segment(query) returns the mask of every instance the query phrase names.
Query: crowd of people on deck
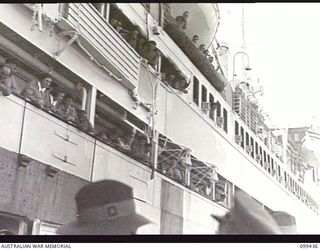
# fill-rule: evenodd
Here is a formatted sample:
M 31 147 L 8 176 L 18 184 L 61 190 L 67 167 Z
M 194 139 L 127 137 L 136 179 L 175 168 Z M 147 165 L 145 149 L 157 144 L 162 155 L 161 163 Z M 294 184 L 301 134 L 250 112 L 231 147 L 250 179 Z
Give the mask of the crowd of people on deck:
M 163 56 L 161 52 L 157 47 L 157 43 L 152 40 L 148 40 L 144 37 L 136 26 L 131 29 L 125 28 L 121 21 L 120 21 L 115 18 L 110 19 L 110 25 L 121 35 L 142 58 L 144 58 L 153 69 L 157 69 L 156 68 L 159 62 L 159 57 Z M 162 72 L 161 80 L 166 84 L 171 87 L 184 93 L 187 93 L 187 89 L 190 83 L 181 71 L 177 70 L 172 66 L 170 72 Z
M 139 227 L 150 223 L 151 221 L 137 213 L 133 204 L 133 188 L 121 182 L 110 180 L 103 180 L 96 182 L 91 182 L 80 189 L 75 197 L 78 215 L 75 223 L 68 224 L 59 229 L 58 234 L 95 235 L 124 235 L 135 234 Z M 106 142 L 115 145 L 124 150 L 130 151 L 135 158 L 146 163 L 150 161 L 151 148 L 146 136 L 138 135 L 137 130 L 133 129 L 121 137 L 115 128 L 104 129 L 97 133 L 90 122 L 86 111 L 80 108 L 75 96 L 61 91 L 57 92 L 52 83 L 52 77 L 48 74 L 42 76 L 40 80 L 32 80 L 26 83 L 20 94 L 13 76 L 16 70 L 15 65 L 8 62 L 0 65 L 0 95 L 9 96 L 13 93 L 19 95 L 38 107 L 57 116 L 66 122 L 75 126 L 84 132 L 94 135 Z M 265 210 L 244 192 L 236 191 L 234 205 L 225 216 L 212 215 L 219 223 L 219 234 L 296 234 L 295 218 L 284 211 L 277 211 L 269 212 Z M 137 28 L 131 31 L 124 29 L 120 21 L 112 19 L 110 23 L 142 57 L 146 58 L 151 66 L 155 68 L 161 53 L 156 47 L 156 42 L 142 38 Z M 185 170 L 177 157 L 171 157 L 158 163 L 159 171 L 180 183 L 185 184 Z M 199 181 L 191 181 L 190 189 L 209 197 L 213 195 L 213 182 L 204 178 Z M 177 70 L 177 74 L 169 74 L 164 77 L 168 85 L 180 90 L 185 90 L 187 84 L 182 73 Z M 224 182 L 218 181 L 215 185 L 215 200 L 219 202 L 226 199 Z M 185 11 L 182 16 L 175 17 L 182 29 L 186 29 L 189 12 Z M 209 62 L 213 62 L 213 57 L 210 57 L 205 45 L 201 44 L 198 48 Z M 0 235 L 13 235 L 12 231 L 5 229 L 0 229 Z M 195 44 L 199 38 L 196 34 L 192 40 Z M 103 211 L 103 216 L 99 218 L 97 211 Z
M 187 29 L 187 21 L 190 13 L 188 12 L 190 11 L 186 11 L 181 15 L 177 16 L 175 19 L 176 24 L 183 30 Z M 201 53 L 202 53 L 204 57 L 212 66 L 214 69 L 214 64 L 213 66 L 214 61 L 214 57 L 210 55 L 206 45 L 204 44 L 200 44 L 198 48 Z M 195 46 L 198 46 L 199 37 L 196 33 L 192 38 L 192 41 Z
M 148 64 L 149 64 L 155 69 L 158 63 L 161 54 L 160 50 L 155 46 L 157 46 L 156 42 L 151 40 L 147 40 L 141 33 L 138 28 L 138 27 L 135 26 L 131 29 L 126 28 L 122 23 L 122 22 L 115 18 L 110 19 L 110 25 L 124 38 L 139 55 L 147 60 Z
M 80 130 L 93 136 L 108 144 L 121 150 L 130 155 L 134 158 L 145 163 L 149 164 L 150 160 L 150 154 L 151 150 L 146 136 L 140 134 L 133 128 L 129 131 L 125 132 L 119 129 L 113 128 L 103 127 L 98 131 L 94 128 L 88 118 L 88 114 L 86 110 L 82 110 L 78 102 L 78 98 L 74 95 L 67 93 L 56 87 L 53 83 L 51 75 L 47 74 L 43 74 L 40 80 L 32 80 L 27 82 L 21 91 L 19 91 L 13 73 L 16 69 L 13 64 L 5 63 L 0 66 L 0 94 L 4 96 L 9 96 L 13 93 L 23 98 L 41 109 L 54 115 L 67 123 L 76 127 Z
M 211 178 L 204 177 L 196 170 L 192 170 L 189 177 L 191 182 L 187 185 L 188 180 L 186 178 L 186 167 L 182 162 L 182 158 L 177 154 L 173 154 L 168 156 L 163 154 L 160 149 L 158 161 L 157 169 L 163 174 L 174 180 L 179 183 L 204 196 L 221 204 L 222 205 L 226 206 L 227 198 L 227 194 L 225 188 L 226 182 L 223 180 L 215 181 L 209 179 Z
M 150 164 L 151 151 L 151 147 L 147 137 L 143 134 L 137 133 L 137 130 L 133 128 L 125 132 L 113 127 L 104 127 L 98 132 L 94 129 L 88 118 L 87 112 L 81 109 L 76 96 L 67 93 L 60 90 L 53 84 L 52 77 L 48 74 L 42 75 L 41 80 L 32 80 L 26 83 L 26 84 L 20 93 L 18 93 L 14 79 L 12 75 L 13 69 L 12 65 L 4 64 L 0 68 L 0 90 L 4 96 L 9 96 L 12 92 L 22 97 L 36 106 L 44 110 L 53 114 L 62 120 L 95 137 L 106 143 L 111 145 L 128 154 L 134 158 L 146 164 Z M 181 184 L 185 184 L 185 171 L 178 158 L 172 157 L 159 163 L 158 170 Z M 212 193 L 212 183 L 206 180 L 195 183 L 191 182 L 190 187 L 193 190 L 209 197 Z M 169 81 L 165 83 L 178 88 L 178 82 L 182 82 L 183 74 L 178 74 L 181 79 L 174 75 L 170 75 Z

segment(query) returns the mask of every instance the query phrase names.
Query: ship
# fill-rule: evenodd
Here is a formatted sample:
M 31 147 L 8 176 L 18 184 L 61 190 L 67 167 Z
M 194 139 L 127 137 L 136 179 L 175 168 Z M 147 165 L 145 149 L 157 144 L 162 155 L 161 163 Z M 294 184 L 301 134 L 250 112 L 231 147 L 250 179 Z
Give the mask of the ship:
M 266 211 L 284 211 L 295 217 L 298 234 L 320 233 L 318 158 L 316 148 L 320 134 L 311 127 L 291 128 L 269 128 L 255 98 L 255 91 L 247 81 L 229 81 L 228 66 L 231 61 L 227 44 L 217 41 L 216 35 L 220 22 L 219 4 L 213 3 L 18 3 L 0 5 L 0 59 L 1 63 L 0 128 L 0 228 L 21 235 L 54 235 L 60 227 L 76 218 L 76 206 L 74 198 L 79 189 L 91 182 L 108 179 L 124 182 L 133 188 L 136 210 L 154 223 L 139 228 L 138 234 L 219 234 L 219 224 L 210 215 L 223 216 L 233 207 L 235 191 L 241 190 L 256 201 Z M 45 79 L 51 80 L 49 88 L 41 86 Z M 233 56 L 246 56 L 246 52 L 240 51 Z M 40 95 L 35 97 L 31 89 Z M 44 93 L 48 93 L 47 99 L 43 99 Z

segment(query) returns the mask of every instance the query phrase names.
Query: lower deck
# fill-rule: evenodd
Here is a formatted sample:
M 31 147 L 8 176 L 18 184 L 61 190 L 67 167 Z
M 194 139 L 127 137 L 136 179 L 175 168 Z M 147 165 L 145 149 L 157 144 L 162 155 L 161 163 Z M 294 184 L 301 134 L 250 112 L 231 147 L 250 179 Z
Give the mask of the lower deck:
M 153 179 L 151 178 L 152 168 L 108 145 L 24 101 L 13 95 L 9 97 L 1 97 L 0 113 L 2 118 L 0 122 L 0 136 L 1 146 L 0 150 L 1 192 L 0 210 L 3 222 L 7 225 L 12 225 L 15 232 L 21 234 L 53 234 L 58 226 L 76 219 L 74 196 L 79 189 L 88 182 L 104 179 L 114 179 L 125 183 L 133 187 L 136 206 L 139 212 L 155 223 L 141 227 L 137 233 L 154 234 L 217 234 L 218 223 L 211 218 L 211 214 L 222 215 L 228 211 L 226 203 L 222 204 L 201 194 L 157 171 Z M 271 193 L 274 201 L 278 200 L 280 206 L 291 206 L 291 214 L 295 215 L 301 233 L 311 233 L 316 231 L 318 223 L 315 214 L 296 198 L 296 200 L 282 192 L 279 187 L 278 193 Z M 67 155 L 67 161 L 64 160 Z

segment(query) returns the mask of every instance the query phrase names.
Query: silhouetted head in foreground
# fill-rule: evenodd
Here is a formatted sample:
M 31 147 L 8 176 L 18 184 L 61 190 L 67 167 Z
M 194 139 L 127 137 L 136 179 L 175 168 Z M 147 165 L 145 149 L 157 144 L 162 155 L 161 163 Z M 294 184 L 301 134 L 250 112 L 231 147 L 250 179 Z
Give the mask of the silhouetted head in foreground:
M 135 234 L 138 228 L 143 225 L 150 223 L 149 220 L 135 212 L 135 206 L 133 198 L 133 191 L 131 187 L 123 183 L 112 180 L 103 180 L 97 182 L 91 183 L 81 189 L 77 194 L 75 198 L 77 206 L 78 215 L 77 220 L 65 226 L 58 230 L 58 234 L 69 235 L 126 235 Z
M 241 191 L 236 191 L 235 196 L 235 200 L 234 207 L 224 216 L 211 215 L 211 216 L 219 222 L 219 234 L 280 234 L 282 233 L 274 218 L 253 199 L 243 192 Z
M 295 217 L 291 215 L 286 212 L 282 211 L 273 211 L 269 214 L 271 214 L 278 224 L 283 234 L 297 234 L 296 223 Z

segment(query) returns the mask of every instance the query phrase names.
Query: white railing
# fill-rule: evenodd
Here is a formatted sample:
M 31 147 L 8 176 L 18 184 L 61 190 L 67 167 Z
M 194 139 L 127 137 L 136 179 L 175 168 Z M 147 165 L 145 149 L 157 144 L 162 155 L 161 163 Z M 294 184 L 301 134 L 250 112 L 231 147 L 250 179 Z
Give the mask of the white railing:
M 134 88 L 137 86 L 139 75 L 140 61 L 140 57 L 128 43 L 113 28 L 107 21 L 92 5 L 84 3 L 70 3 L 69 6 L 67 18 L 67 22 L 79 33 L 79 40 L 81 44 L 94 58 L 96 60 L 107 68 L 119 78 L 123 78 L 122 83 L 126 85 L 129 88 Z

